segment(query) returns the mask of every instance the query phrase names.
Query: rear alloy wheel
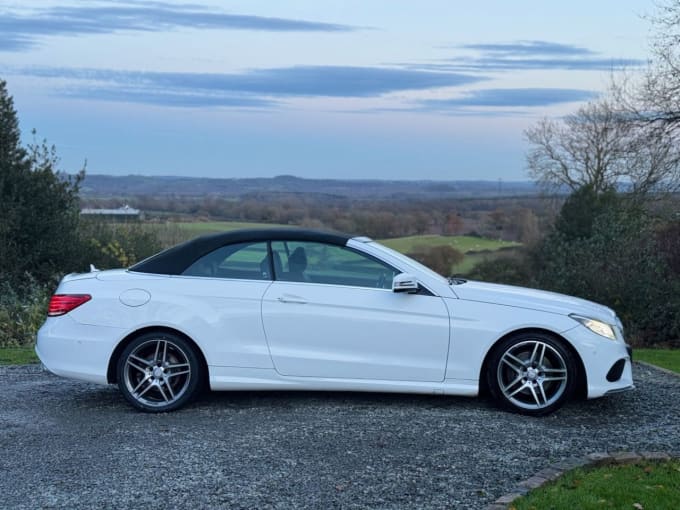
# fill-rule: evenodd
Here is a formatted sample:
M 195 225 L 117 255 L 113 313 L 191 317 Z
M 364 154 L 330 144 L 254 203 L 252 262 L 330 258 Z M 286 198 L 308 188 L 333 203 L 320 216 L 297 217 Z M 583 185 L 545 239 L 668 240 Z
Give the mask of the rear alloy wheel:
M 118 386 L 123 395 L 134 407 L 147 412 L 168 412 L 179 408 L 194 398 L 200 389 L 201 375 L 199 362 L 193 346 L 181 337 L 167 333 L 148 333 L 135 339 L 127 346 L 118 360 L 117 371 Z
M 525 333 L 508 338 L 496 347 L 488 363 L 487 382 L 492 395 L 500 405 L 520 413 L 537 416 L 549 414 L 562 406 L 572 394 L 577 373 L 577 364 L 571 352 L 558 340 L 549 335 L 541 333 Z

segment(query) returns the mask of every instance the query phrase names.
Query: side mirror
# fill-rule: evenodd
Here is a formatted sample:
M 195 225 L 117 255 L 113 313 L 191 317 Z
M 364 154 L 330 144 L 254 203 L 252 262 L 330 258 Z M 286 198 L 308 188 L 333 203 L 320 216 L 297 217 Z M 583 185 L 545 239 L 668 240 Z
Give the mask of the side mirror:
M 398 293 L 417 293 L 419 289 L 419 285 L 417 280 L 415 276 L 407 273 L 402 273 L 397 275 L 393 278 L 392 287 L 392 291 Z

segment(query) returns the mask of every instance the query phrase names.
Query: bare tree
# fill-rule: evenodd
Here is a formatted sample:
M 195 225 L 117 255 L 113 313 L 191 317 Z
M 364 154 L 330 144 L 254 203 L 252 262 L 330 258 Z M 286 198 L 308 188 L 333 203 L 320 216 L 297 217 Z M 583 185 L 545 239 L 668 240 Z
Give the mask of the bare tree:
M 525 131 L 525 136 L 530 144 L 527 160 L 529 175 L 546 188 L 567 188 L 572 191 L 588 185 L 597 193 L 623 185 L 640 197 L 651 191 L 663 189 L 675 189 L 680 181 L 680 146 L 676 141 L 674 132 L 646 122 L 640 122 L 638 116 L 617 102 L 615 96 L 611 94 L 582 106 L 573 114 L 557 120 L 545 119 Z
M 633 75 L 617 76 L 612 82 L 610 89 L 604 98 L 585 105 L 575 113 L 560 120 L 544 120 L 525 132 L 531 146 L 527 157 L 530 175 L 544 185 L 567 187 L 572 190 L 588 184 L 598 192 L 610 187 L 626 183 L 637 196 L 644 196 L 653 191 L 680 191 L 680 0 L 659 0 L 654 15 L 647 17 L 652 26 L 651 59 L 640 80 Z
M 635 111 L 640 114 L 641 118 L 652 124 L 676 130 L 680 127 L 680 0 L 668 0 L 657 4 L 657 12 L 648 18 L 654 30 L 651 42 L 651 59 L 641 86 L 633 89 L 633 94 L 627 94 L 629 99 L 628 103 L 634 106 Z

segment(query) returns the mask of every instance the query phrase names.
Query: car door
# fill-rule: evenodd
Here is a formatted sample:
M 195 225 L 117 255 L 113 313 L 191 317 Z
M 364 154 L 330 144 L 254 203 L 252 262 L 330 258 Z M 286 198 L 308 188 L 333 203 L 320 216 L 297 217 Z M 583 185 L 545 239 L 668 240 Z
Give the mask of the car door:
M 272 281 L 268 246 L 266 242 L 247 242 L 223 246 L 199 258 L 180 275 L 173 279 L 174 294 L 183 295 L 185 307 L 167 307 L 167 313 L 172 315 L 171 321 L 181 322 L 200 341 L 210 365 L 218 366 L 271 368 L 272 364 L 261 321 L 261 301 L 266 289 Z
M 262 315 L 266 338 L 276 370 L 283 375 L 307 377 L 414 381 L 443 381 L 449 342 L 449 314 L 442 299 L 428 293 L 414 294 L 394 293 L 391 289 L 392 277 L 399 272 L 385 263 L 350 248 L 321 243 L 274 241 L 271 246 L 275 269 L 275 280 L 265 293 L 262 305 Z

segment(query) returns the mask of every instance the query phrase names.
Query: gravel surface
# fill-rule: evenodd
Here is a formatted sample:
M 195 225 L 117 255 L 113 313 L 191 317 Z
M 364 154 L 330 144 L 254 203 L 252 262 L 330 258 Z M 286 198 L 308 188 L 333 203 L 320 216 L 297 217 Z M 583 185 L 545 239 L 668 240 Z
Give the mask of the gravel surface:
M 597 451 L 650 450 L 680 451 L 680 379 L 641 365 L 634 366 L 637 390 L 592 401 L 576 401 L 547 418 L 530 418 L 499 411 L 487 400 L 431 396 L 342 393 L 211 393 L 181 411 L 160 415 L 142 414 L 129 407 L 114 387 L 104 387 L 61 379 L 32 367 L 0 367 L 0 508 L 286 508 L 481 508 L 514 487 L 516 483 L 555 461 Z

